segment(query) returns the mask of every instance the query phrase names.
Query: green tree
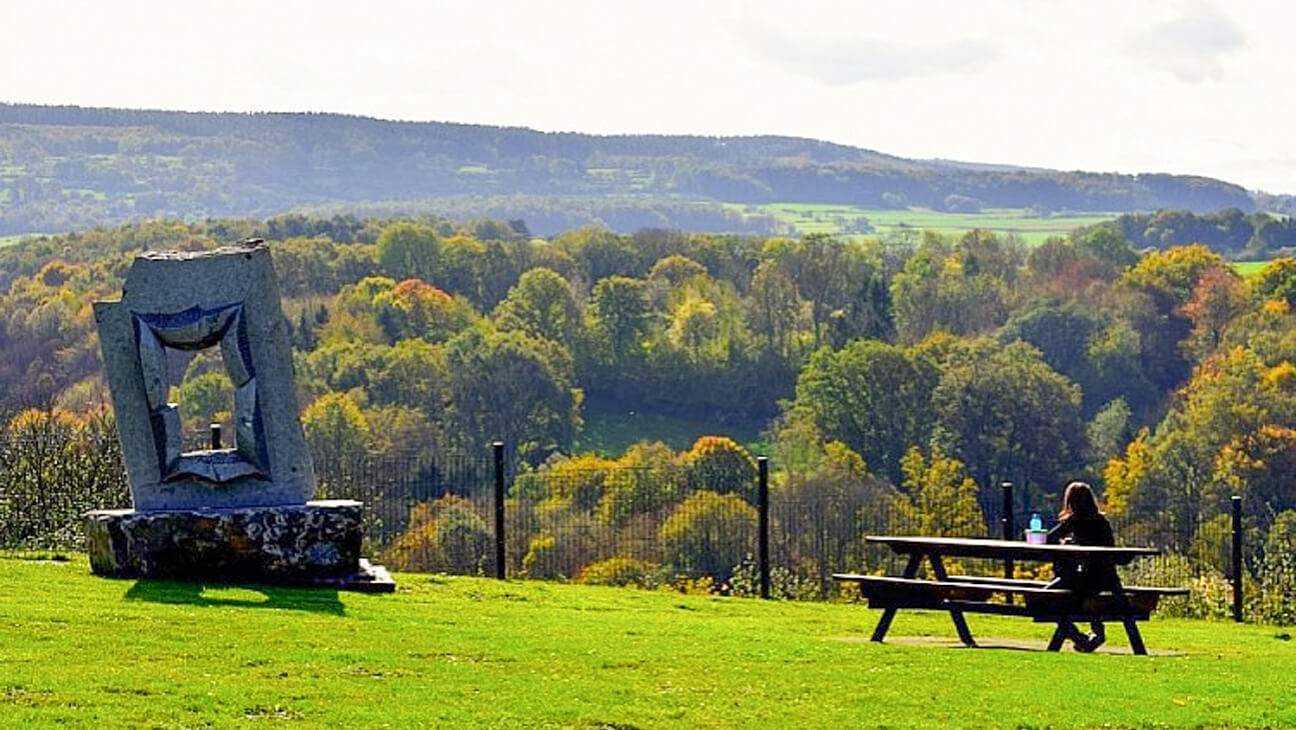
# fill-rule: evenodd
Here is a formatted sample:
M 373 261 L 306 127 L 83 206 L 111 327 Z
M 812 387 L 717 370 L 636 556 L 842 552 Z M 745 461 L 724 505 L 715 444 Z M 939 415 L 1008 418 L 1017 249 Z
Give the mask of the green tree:
M 794 407 L 809 412 L 825 438 L 842 442 L 861 455 L 875 472 L 898 484 L 900 476 L 900 459 L 911 444 L 927 442 L 933 421 L 931 397 L 939 376 L 934 364 L 899 347 L 876 341 L 858 340 L 836 352 L 821 350 L 814 355 L 798 380 Z
M 1251 280 L 1252 291 L 1259 299 L 1276 299 L 1284 301 L 1290 306 L 1296 304 L 1296 258 L 1285 257 L 1272 260 Z
M 594 288 L 592 298 L 595 331 L 606 348 L 611 364 L 615 365 L 625 363 L 637 355 L 641 341 L 646 333 L 651 312 L 645 284 L 642 280 L 618 276 L 612 276 L 599 281 Z
M 1021 341 L 1001 347 L 988 338 L 973 341 L 953 356 L 932 393 L 932 407 L 937 417 L 932 442 L 946 454 L 965 463 L 974 480 L 985 487 L 1004 481 L 1015 482 L 1021 502 L 1030 509 L 1038 509 L 1085 464 L 1086 441 L 1079 388 L 1045 364 L 1037 350 Z
M 747 308 L 747 322 L 753 334 L 763 341 L 766 356 L 769 360 L 789 362 L 799 355 L 800 349 L 797 336 L 801 328 L 803 301 L 799 295 L 795 282 L 782 271 L 775 261 L 765 261 L 758 266 L 752 278 Z
M 464 447 L 478 449 L 495 440 L 503 441 L 510 453 L 529 458 L 541 458 L 554 449 L 568 450 L 580 425 L 581 391 L 574 387 L 570 357 L 559 345 L 514 331 L 501 333 L 473 327 L 446 343 L 445 357 L 450 418 Z
M 436 229 L 427 224 L 410 222 L 396 222 L 387 226 L 379 237 L 376 245 L 379 268 L 383 274 L 397 280 L 413 278 L 429 282 L 438 282 L 442 273 L 442 243 Z
M 582 324 L 580 308 L 570 284 L 554 271 L 543 267 L 526 271 L 509 291 L 508 295 L 496 308 L 493 317 L 501 330 L 520 330 L 533 337 L 545 338 L 566 347 L 570 351 L 574 351 Z
M 322 396 L 303 411 L 302 422 L 306 438 L 318 464 L 335 464 L 340 466 L 361 456 L 370 447 L 372 436 L 367 419 L 350 395 L 343 393 L 329 393 Z

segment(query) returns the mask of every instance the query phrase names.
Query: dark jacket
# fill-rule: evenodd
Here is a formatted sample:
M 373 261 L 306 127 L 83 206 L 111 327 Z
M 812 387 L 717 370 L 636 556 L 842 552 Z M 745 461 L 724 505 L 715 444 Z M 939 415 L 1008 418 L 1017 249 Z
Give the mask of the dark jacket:
M 1114 566 L 1107 561 L 1099 559 L 1084 561 L 1060 560 L 1054 562 L 1054 573 L 1061 581 L 1062 586 L 1083 593 L 1095 593 L 1112 588 L 1118 582 Z M 1072 516 L 1062 520 L 1048 533 L 1047 542 L 1053 544 L 1068 542 L 1078 545 L 1108 547 L 1115 547 L 1113 531 L 1107 519 L 1100 514 L 1096 519 L 1082 519 Z

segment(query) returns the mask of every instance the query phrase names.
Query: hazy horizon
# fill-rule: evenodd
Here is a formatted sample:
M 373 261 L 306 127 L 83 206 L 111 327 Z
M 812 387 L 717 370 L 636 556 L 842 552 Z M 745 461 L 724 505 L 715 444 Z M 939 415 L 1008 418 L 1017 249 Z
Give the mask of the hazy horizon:
M 1239 4 L 1164 0 L 1135 4 L 1105 0 L 1038 5 L 1017 1 L 862 4 L 819 1 L 619 4 L 585 1 L 540 5 L 517 2 L 448 3 L 380 2 L 362 8 L 340 3 L 279 2 L 267 8 L 244 0 L 176 6 L 156 0 L 104 5 L 80 0 L 25 4 L 9 13 L 11 38 L 0 50 L 0 62 L 24 71 L 9 78 L 0 93 L 5 102 L 217 112 L 323 112 L 405 121 L 440 121 L 598 134 L 780 135 L 817 139 L 904 157 L 1102 172 L 1163 172 L 1209 176 L 1272 193 L 1296 193 L 1296 148 L 1285 128 L 1296 106 L 1283 90 L 1292 58 L 1285 34 L 1296 9 L 1273 1 Z

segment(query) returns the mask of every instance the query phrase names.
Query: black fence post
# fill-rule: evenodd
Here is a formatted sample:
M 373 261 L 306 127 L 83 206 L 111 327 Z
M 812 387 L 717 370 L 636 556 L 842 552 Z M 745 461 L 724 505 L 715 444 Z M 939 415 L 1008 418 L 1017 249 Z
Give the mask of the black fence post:
M 492 444 L 494 455 L 495 481 L 494 500 L 495 516 L 495 536 L 496 578 L 502 580 L 506 579 L 505 549 L 505 465 L 504 442 L 497 441 Z
M 770 595 L 769 532 L 769 500 L 768 477 L 768 457 L 761 456 L 757 458 L 758 468 L 758 564 L 760 576 L 760 597 L 767 600 Z
M 1001 522 L 1001 535 L 1003 540 L 1013 540 L 1015 531 L 1013 485 L 1010 481 L 1001 482 L 1002 505 Z M 1004 563 L 1004 575 L 1006 579 L 1014 579 L 1014 562 L 1010 559 L 1006 559 Z
M 209 425 L 210 441 L 210 449 L 215 450 L 220 450 L 222 447 L 222 441 L 221 424 L 217 423 L 212 423 Z
M 1231 500 L 1232 516 L 1232 563 L 1233 617 L 1236 622 L 1243 622 L 1243 580 L 1242 576 L 1243 564 L 1242 550 L 1243 546 L 1242 525 L 1242 500 L 1240 496 L 1233 496 Z

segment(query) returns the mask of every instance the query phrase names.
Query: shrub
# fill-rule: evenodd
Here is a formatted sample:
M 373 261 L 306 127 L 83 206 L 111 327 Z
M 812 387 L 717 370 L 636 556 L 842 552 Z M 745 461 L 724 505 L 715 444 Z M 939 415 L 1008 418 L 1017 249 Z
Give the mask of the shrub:
M 691 495 L 681 503 L 659 529 L 658 536 L 676 568 L 688 572 L 725 578 L 750 550 L 754 543 L 757 516 L 755 508 L 734 494 L 723 495 L 708 491 L 699 491 Z
M 482 574 L 488 567 L 493 536 L 485 521 L 468 500 L 460 496 L 448 495 L 432 503 L 421 503 L 411 511 L 408 529 L 393 544 L 384 558 L 398 570 L 468 574 Z
M 641 588 L 654 588 L 662 583 L 661 566 L 653 563 L 624 556 L 618 556 L 587 565 L 580 574 L 576 581 L 583 584 L 617 586 L 635 586 Z
M 683 459 L 688 471 L 688 480 L 691 487 L 723 494 L 733 493 L 754 504 L 756 495 L 757 464 L 747 450 L 729 438 L 720 436 L 703 436 L 698 439 L 690 450 L 684 454 Z

